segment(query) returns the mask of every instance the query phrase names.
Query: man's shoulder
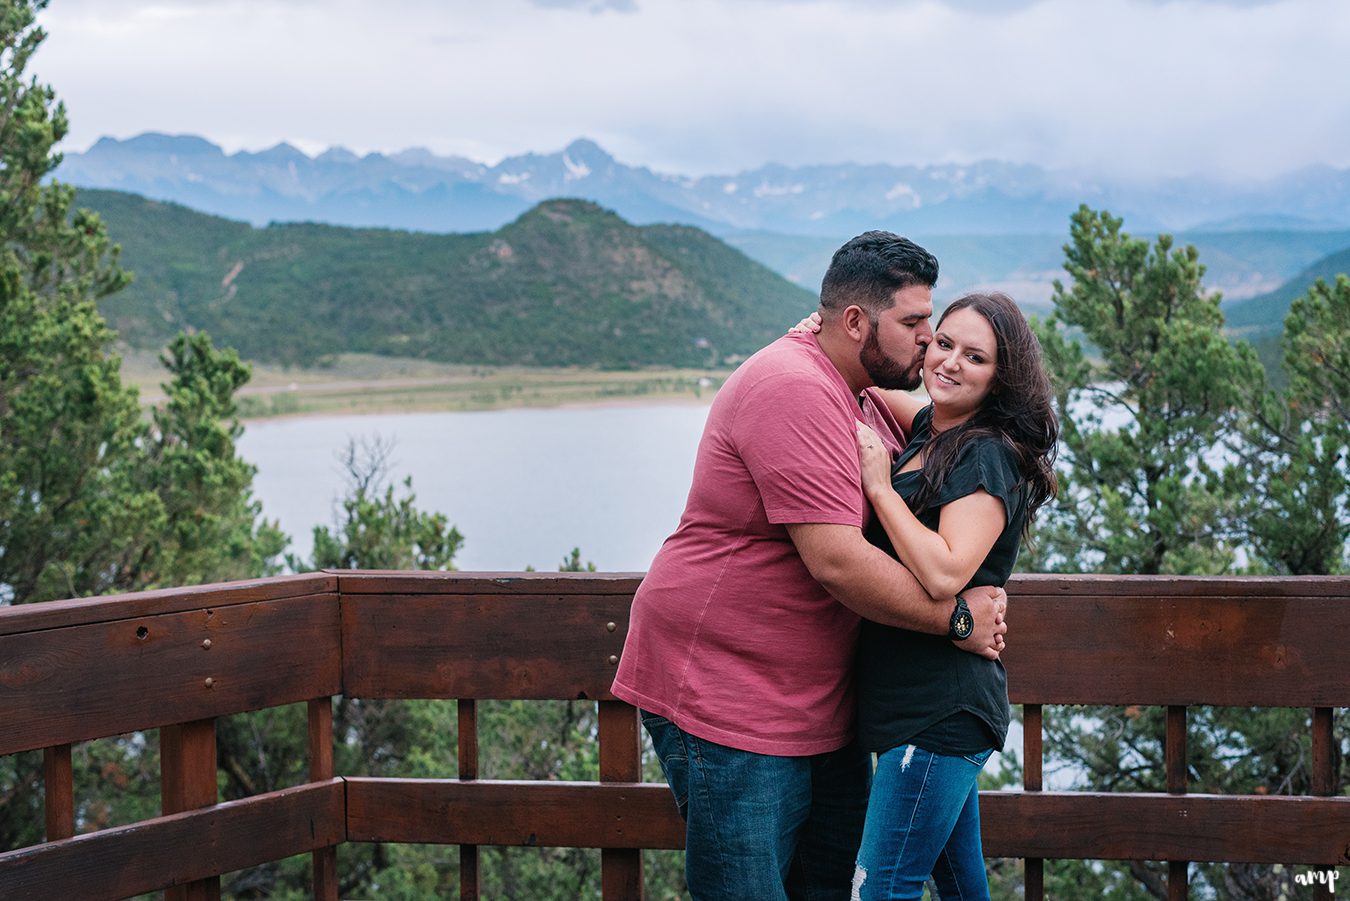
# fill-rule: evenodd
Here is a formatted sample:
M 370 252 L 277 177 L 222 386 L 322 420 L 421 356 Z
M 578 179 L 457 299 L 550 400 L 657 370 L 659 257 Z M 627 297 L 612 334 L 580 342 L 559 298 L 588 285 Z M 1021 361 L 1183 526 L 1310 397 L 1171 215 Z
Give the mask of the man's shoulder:
M 742 391 L 793 390 L 798 387 L 818 390 L 847 396 L 848 390 L 842 378 L 811 335 L 790 334 L 781 338 L 761 349 L 743 363 L 734 375 L 734 387 Z M 732 387 L 733 383 L 730 379 L 727 386 Z

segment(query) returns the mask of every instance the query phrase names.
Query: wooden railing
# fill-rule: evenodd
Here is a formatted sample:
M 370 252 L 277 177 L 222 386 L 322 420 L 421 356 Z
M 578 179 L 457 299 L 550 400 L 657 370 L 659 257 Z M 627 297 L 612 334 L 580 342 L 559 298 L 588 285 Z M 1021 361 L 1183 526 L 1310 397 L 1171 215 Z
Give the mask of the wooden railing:
M 605 899 L 641 897 L 641 848 L 680 848 L 684 830 L 665 785 L 640 782 L 639 729 L 635 711 L 608 694 L 639 576 L 599 574 L 327 573 L 0 609 L 0 755 L 44 750 L 47 842 L 0 854 L 0 898 L 122 898 L 163 888 L 170 898 L 218 898 L 219 875 L 304 853 L 312 853 L 314 897 L 337 899 L 337 849 L 347 841 L 459 844 L 462 897 L 478 897 L 478 847 L 535 845 L 600 848 Z M 1350 797 L 1336 796 L 1340 755 L 1333 732 L 1335 708 L 1350 706 L 1350 578 L 1242 579 L 1018 576 L 1010 586 L 1012 635 L 1006 658 L 1013 702 L 1025 705 L 1025 790 L 985 793 L 981 800 L 985 854 L 1026 859 L 1027 898 L 1043 897 L 1042 859 L 1170 860 L 1169 894 L 1185 898 L 1187 860 L 1328 867 L 1350 863 Z M 1186 793 L 1186 708 L 1195 705 L 1312 708 L 1313 796 L 1190 795 Z M 1108 794 L 1042 790 L 1041 707 L 1050 704 L 1156 704 L 1167 707 L 1167 793 Z M 443 698 L 459 700 L 458 776 L 452 779 L 392 779 L 334 772 L 331 698 L 338 694 L 362 698 Z M 593 699 L 600 705 L 598 782 L 478 780 L 477 699 Z M 160 730 L 163 817 L 76 835 L 71 744 L 150 728 Z M 310 760 L 307 784 L 217 804 L 215 718 L 298 702 L 308 703 Z

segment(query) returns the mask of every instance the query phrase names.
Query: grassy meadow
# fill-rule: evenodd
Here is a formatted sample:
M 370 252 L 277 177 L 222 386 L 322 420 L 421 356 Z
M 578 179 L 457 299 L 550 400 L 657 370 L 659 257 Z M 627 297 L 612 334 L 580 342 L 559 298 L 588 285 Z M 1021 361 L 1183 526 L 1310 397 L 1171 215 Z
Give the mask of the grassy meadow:
M 253 362 L 253 379 L 238 394 L 240 414 L 246 419 L 299 415 L 327 415 L 480 410 L 519 407 L 548 407 L 628 402 L 708 402 L 730 370 L 651 369 L 612 371 L 575 367 L 508 367 L 460 365 L 364 354 L 340 354 L 327 365 L 311 368 L 286 367 Z M 165 377 L 156 355 L 145 351 L 123 350 L 123 377 L 138 388 L 143 405 L 150 405 L 164 399 L 160 384 Z

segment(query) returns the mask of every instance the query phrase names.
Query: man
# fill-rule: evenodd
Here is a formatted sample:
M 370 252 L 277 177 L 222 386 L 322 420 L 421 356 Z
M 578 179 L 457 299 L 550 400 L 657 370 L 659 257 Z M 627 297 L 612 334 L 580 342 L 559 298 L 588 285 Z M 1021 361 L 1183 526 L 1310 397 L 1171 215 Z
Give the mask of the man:
M 634 599 L 630 628 L 612 694 L 639 707 L 687 826 L 686 877 L 695 899 L 847 898 L 866 806 L 871 764 L 853 741 L 851 666 L 861 617 L 928 633 L 951 635 L 954 623 L 968 629 L 955 598 L 931 599 L 904 566 L 865 540 L 861 530 L 870 513 L 861 494 L 855 422 L 871 425 L 895 452 L 904 445 L 903 432 L 874 388 L 915 389 L 928 342 L 937 259 L 907 239 L 876 230 L 854 238 L 837 251 L 822 284 L 819 335 L 791 333 L 753 355 L 727 380 L 711 407 L 698 451 L 689 499 L 677 530 L 662 546 Z M 998 589 L 974 589 L 963 596 L 975 626 L 960 648 L 994 657 L 1002 646 L 1004 595 Z

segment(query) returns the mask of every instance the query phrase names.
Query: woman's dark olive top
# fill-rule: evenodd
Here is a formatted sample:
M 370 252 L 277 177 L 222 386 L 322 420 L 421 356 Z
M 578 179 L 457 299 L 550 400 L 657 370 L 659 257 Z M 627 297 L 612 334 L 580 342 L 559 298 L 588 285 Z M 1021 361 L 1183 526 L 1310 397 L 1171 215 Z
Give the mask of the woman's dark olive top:
M 1010 719 L 1004 665 L 961 650 L 946 638 L 863 621 L 857 669 L 860 740 L 866 749 L 879 752 L 908 743 L 938 754 L 965 755 L 1003 747 Z M 1020 546 L 1020 536 L 1026 513 L 1027 499 L 1013 450 L 994 438 L 979 436 L 966 443 L 931 505 L 917 516 L 926 527 L 937 531 L 942 506 L 981 489 L 1002 501 L 1006 515 L 1004 529 L 967 586 L 1003 586 L 1012 571 Z M 931 436 L 932 405 L 916 415 L 911 441 L 892 468 L 893 487 L 908 504 L 919 490 L 921 471 L 901 472 L 900 468 L 920 451 Z M 870 541 L 895 556 L 895 551 L 881 523 L 874 518 L 866 533 Z

